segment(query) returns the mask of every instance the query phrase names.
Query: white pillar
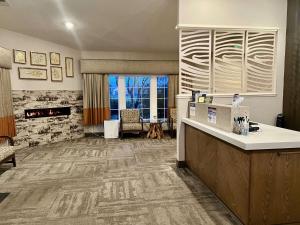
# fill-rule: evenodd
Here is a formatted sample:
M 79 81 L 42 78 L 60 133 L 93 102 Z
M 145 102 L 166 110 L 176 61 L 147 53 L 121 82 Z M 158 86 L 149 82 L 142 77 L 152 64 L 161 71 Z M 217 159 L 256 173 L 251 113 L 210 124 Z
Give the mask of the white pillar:
M 157 76 L 152 75 L 151 77 L 150 88 L 150 119 L 154 118 L 155 116 L 157 119 Z
M 119 106 L 119 110 L 124 109 L 126 109 L 126 88 L 125 81 L 125 77 L 126 76 L 120 75 L 118 79 L 118 90 Z
M 184 162 L 185 160 L 185 127 L 183 123 L 181 121 L 182 118 L 186 118 L 188 115 L 188 102 L 191 101 L 192 97 L 191 95 L 181 94 L 180 94 L 176 96 L 177 104 L 177 161 L 180 162 Z

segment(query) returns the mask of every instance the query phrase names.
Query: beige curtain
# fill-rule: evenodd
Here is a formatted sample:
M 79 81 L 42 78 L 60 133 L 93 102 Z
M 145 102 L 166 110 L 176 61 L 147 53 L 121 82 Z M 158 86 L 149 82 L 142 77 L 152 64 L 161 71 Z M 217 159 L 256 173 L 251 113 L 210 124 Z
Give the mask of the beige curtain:
M 0 136 L 7 136 L 12 137 L 16 136 L 15 119 L 13 111 L 11 84 L 10 73 L 9 69 L 0 68 Z
M 177 95 L 179 90 L 178 83 L 179 76 L 177 75 L 169 75 L 168 90 L 168 108 L 176 108 L 176 95 Z
M 83 74 L 84 83 L 83 92 L 83 125 L 96 125 L 103 124 L 104 120 L 110 119 L 109 96 L 108 75 L 94 74 Z

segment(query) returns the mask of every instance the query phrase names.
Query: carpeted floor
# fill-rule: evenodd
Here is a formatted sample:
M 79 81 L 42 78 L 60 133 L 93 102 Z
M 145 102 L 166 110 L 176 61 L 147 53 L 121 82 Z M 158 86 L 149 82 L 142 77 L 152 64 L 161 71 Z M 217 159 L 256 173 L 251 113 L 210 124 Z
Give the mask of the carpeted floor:
M 176 141 L 170 139 L 156 140 L 142 139 L 108 140 L 97 138 L 85 138 L 70 142 L 52 144 L 31 149 L 25 149 L 17 152 L 17 168 L 9 168 L 5 165 L 0 165 L 0 193 L 11 193 L 0 204 L 0 224 L 45 225 L 92 225 L 96 224 L 105 225 L 144 225 L 148 224 L 177 225 L 207 224 L 212 225 L 240 224 L 232 215 L 202 183 L 185 169 L 177 169 L 175 165 L 176 149 Z

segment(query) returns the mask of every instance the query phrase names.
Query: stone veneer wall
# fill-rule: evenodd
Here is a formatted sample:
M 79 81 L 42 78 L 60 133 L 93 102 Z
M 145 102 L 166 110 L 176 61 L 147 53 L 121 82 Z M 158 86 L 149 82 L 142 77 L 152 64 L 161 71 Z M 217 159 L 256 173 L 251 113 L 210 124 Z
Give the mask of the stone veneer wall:
M 28 147 L 61 141 L 79 138 L 84 136 L 84 133 L 82 123 L 82 91 L 67 91 L 63 90 L 55 91 L 40 91 L 14 90 L 13 94 L 14 114 L 15 112 L 17 135 L 15 138 L 15 145 L 19 148 Z M 30 119 L 25 119 L 24 109 L 49 108 L 51 107 L 71 107 L 71 116 L 64 116 Z

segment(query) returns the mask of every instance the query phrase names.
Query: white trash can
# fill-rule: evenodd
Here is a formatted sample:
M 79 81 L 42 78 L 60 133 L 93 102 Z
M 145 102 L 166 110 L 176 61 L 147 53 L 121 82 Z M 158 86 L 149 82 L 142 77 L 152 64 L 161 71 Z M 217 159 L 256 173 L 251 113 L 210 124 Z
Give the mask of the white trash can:
M 104 138 L 108 138 L 106 139 L 113 138 L 119 138 L 119 121 L 117 120 L 105 120 L 104 123 Z

